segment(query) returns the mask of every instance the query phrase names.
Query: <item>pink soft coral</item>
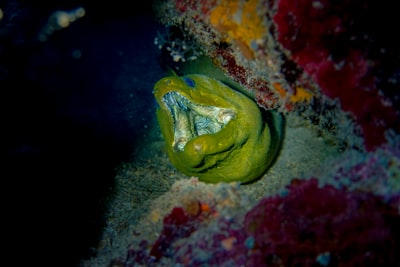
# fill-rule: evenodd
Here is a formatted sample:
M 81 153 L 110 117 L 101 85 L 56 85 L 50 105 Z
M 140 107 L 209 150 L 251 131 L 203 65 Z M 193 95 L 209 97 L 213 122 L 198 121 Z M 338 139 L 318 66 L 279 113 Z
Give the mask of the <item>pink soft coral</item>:
M 306 181 L 293 181 L 287 196 L 277 196 L 264 199 L 248 213 L 245 219 L 245 229 L 255 240 L 254 252 L 250 258 L 248 266 L 261 266 L 257 264 L 269 266 L 320 266 L 326 264 L 325 266 L 396 266 L 399 260 L 396 250 L 398 250 L 398 241 L 395 236 L 396 232 L 395 225 L 400 222 L 397 211 L 383 204 L 381 200 L 371 194 L 352 192 L 337 189 L 332 186 L 319 187 L 316 178 Z
M 338 98 L 344 111 L 351 112 L 354 116 L 357 123 L 361 126 L 365 141 L 366 148 L 371 151 L 386 141 L 384 131 L 390 128 L 399 130 L 399 123 L 398 112 L 391 102 L 376 85 L 377 78 L 374 74 L 374 67 L 378 65 L 378 60 L 373 60 L 370 54 L 376 49 L 382 49 L 380 46 L 376 48 L 366 41 L 362 42 L 356 40 L 367 37 L 367 33 L 363 34 L 357 27 L 364 22 L 363 14 L 372 12 L 368 4 L 363 2 L 343 0 L 336 3 L 325 0 L 318 1 L 300 0 L 295 2 L 288 0 L 280 0 L 273 20 L 278 29 L 277 38 L 284 48 L 290 51 L 291 58 L 310 76 L 317 82 L 323 93 L 333 99 Z

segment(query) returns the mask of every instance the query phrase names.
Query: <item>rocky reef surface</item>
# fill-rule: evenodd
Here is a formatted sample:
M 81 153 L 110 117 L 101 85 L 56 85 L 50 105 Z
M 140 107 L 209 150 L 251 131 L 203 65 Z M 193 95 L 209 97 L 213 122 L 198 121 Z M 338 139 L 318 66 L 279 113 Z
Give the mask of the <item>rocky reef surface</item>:
M 135 152 L 141 158 L 122 164 L 115 179 L 114 193 L 110 196 L 108 212 L 105 216 L 107 224 L 94 258 L 82 262 L 83 267 L 116 266 L 399 266 L 400 180 L 399 98 L 398 88 L 400 72 L 398 42 L 381 30 L 389 25 L 395 14 L 389 6 L 371 1 L 321 1 L 251 0 L 247 1 L 209 0 L 200 1 L 184 0 L 168 0 L 154 2 L 156 16 L 166 29 L 154 38 L 160 53 L 160 63 L 171 68 L 179 75 L 200 72 L 230 82 L 255 101 L 261 109 L 281 112 L 286 117 L 285 134 L 281 150 L 274 163 L 262 178 L 250 184 L 230 183 L 208 184 L 179 173 L 170 163 L 157 125 L 153 124 L 142 147 Z

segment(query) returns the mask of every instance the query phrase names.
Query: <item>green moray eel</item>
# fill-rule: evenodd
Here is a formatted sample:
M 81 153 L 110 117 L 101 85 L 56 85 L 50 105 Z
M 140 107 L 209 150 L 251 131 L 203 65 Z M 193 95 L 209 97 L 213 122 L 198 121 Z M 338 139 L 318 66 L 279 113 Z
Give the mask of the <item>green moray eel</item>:
M 269 112 L 263 115 L 255 102 L 243 94 L 217 80 L 201 74 L 190 74 L 181 77 L 176 75 L 163 78 L 155 83 L 153 93 L 158 105 L 156 113 L 161 131 L 166 143 L 167 152 L 172 164 L 180 171 L 189 176 L 196 176 L 202 181 L 211 183 L 226 182 L 234 182 L 249 183 L 261 177 L 266 171 L 276 157 L 282 135 L 282 116 L 274 112 Z

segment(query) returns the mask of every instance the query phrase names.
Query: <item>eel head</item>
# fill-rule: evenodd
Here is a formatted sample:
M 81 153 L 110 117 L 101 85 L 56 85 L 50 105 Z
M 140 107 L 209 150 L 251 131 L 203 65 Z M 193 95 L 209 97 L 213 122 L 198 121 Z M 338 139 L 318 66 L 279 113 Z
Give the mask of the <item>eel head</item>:
M 201 74 L 192 74 L 181 77 L 173 76 L 163 78 L 155 84 L 153 93 L 158 104 L 157 117 L 162 134 L 166 142 L 167 153 L 173 165 L 184 174 L 197 177 L 202 181 L 213 183 L 238 181 L 244 183 L 250 182 L 262 176 L 270 165 L 277 153 L 280 141 L 280 132 L 279 125 L 281 121 L 281 117 L 269 115 L 266 121 L 256 103 L 246 96 L 217 80 Z

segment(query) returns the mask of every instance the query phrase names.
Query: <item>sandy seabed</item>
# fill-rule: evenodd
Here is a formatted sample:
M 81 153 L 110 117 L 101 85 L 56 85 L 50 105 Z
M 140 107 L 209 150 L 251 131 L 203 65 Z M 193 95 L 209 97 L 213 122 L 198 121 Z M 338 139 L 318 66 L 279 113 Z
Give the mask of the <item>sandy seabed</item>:
M 188 206 L 192 200 L 212 202 L 227 214 L 245 213 L 258 202 L 261 198 L 279 193 L 288 185 L 293 178 L 305 179 L 315 176 L 330 161 L 342 156 L 333 137 L 323 133 L 314 126 L 293 115 L 286 116 L 285 133 L 280 153 L 273 164 L 262 178 L 251 184 L 243 185 L 232 183 L 208 184 L 198 181 L 196 177 L 187 177 L 176 170 L 169 161 L 164 148 L 165 145 L 158 126 L 154 120 L 143 140 L 142 146 L 136 149 L 132 161 L 121 163 L 114 181 L 115 185 L 113 192 L 109 197 L 108 211 L 105 215 L 106 225 L 96 251 L 96 257 L 82 262 L 82 267 L 92 267 L 109 266 L 111 261 L 118 258 L 125 259 L 128 247 L 139 246 L 140 240 L 146 240 L 151 243 L 156 240 L 162 229 L 163 218 L 176 206 Z

